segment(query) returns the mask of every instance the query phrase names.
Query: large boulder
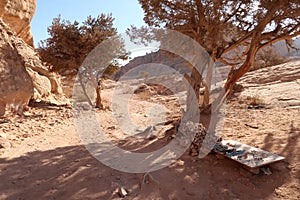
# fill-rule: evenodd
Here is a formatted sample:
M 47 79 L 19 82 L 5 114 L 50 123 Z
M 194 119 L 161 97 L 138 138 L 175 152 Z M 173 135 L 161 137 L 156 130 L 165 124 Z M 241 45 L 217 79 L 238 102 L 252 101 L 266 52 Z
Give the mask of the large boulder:
M 29 99 L 32 98 L 38 101 L 45 101 L 56 104 L 68 104 L 69 100 L 65 98 L 62 91 L 60 79 L 58 74 L 49 72 L 48 67 L 43 64 L 33 46 L 33 39 L 30 30 L 30 23 L 34 15 L 36 7 L 36 0 L 30 0 L 23 1 L 15 0 L 0 0 L 0 55 L 1 59 L 0 68 L 0 116 L 3 115 L 8 105 L 12 105 L 20 114 L 23 110 L 23 107 L 28 104 Z
M 27 44 L 12 31 L 10 29 L 0 18 L 0 81 L 0 116 L 4 115 L 5 108 L 11 107 L 20 114 L 22 114 L 24 108 L 28 103 L 31 98 L 38 101 L 46 101 L 51 103 L 60 105 L 63 104 L 69 104 L 68 99 L 64 97 L 61 87 L 59 76 L 55 73 L 49 72 L 47 67 L 43 64 L 35 50 Z
M 23 59 L 21 55 L 19 54 L 14 41 L 15 37 L 13 33 L 5 23 L 0 19 L 0 74 L 0 115 L 4 115 L 6 107 L 10 107 L 19 114 L 22 114 L 24 107 L 27 106 L 30 99 L 33 94 L 33 83 L 31 78 L 25 68 L 25 64 Z
M 36 0 L 0 0 L 0 17 L 11 29 L 13 31 L 20 37 L 28 44 L 32 46 L 33 46 L 33 39 L 32 35 L 30 31 L 30 23 L 34 15 L 36 8 Z
M 65 98 L 63 94 L 60 78 L 58 74 L 53 72 L 49 71 L 47 66 L 44 65 L 40 59 L 37 52 L 30 46 L 25 43 L 22 39 L 16 38 L 15 43 L 16 41 L 16 48 L 18 52 L 22 57 L 25 64 L 25 67 L 31 77 L 33 81 L 34 87 L 34 94 L 33 99 L 47 101 L 56 104 L 67 104 L 70 102 Z

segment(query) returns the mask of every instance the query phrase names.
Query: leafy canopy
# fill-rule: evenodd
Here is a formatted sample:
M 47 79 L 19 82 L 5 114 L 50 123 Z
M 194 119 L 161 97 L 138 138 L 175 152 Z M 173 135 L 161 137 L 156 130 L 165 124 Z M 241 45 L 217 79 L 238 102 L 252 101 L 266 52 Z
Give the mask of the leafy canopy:
M 292 39 L 300 34 L 300 0 L 201 0 L 155 0 L 151 1 L 143 0 L 139 0 L 145 14 L 144 20 L 150 27 L 165 28 L 176 30 L 187 35 L 192 38 L 205 48 L 214 61 L 222 62 L 227 65 L 238 66 L 232 70 L 225 86 L 226 90 L 231 90 L 239 78 L 249 70 L 255 61 L 255 57 L 258 51 L 279 41 L 285 40 L 288 46 L 292 49 Z
M 39 43 L 38 50 L 43 61 L 51 65 L 51 70 L 58 72 L 63 75 L 75 75 L 77 72 L 80 66 L 89 53 L 98 45 L 102 42 L 116 35 L 117 31 L 113 26 L 114 19 L 111 14 L 107 15 L 101 14 L 95 18 L 88 16 L 86 20 L 80 26 L 79 22 L 75 21 L 72 23 L 68 20 L 62 20 L 60 15 L 52 21 L 52 25 L 48 28 L 49 38 Z M 112 64 L 112 70 L 108 70 L 110 73 L 116 70 L 116 66 Z M 120 56 L 125 54 L 120 49 Z

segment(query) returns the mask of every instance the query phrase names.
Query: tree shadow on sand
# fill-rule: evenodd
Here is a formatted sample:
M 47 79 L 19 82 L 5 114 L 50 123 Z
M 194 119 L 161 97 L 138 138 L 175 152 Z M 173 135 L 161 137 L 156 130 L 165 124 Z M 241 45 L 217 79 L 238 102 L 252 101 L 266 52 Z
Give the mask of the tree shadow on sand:
M 210 154 L 203 159 L 193 158 L 185 154 L 177 161 L 168 167 L 151 173 L 143 180 L 144 174 L 133 174 L 121 172 L 107 167 L 91 156 L 84 146 L 69 146 L 46 151 L 34 151 L 20 157 L 11 159 L 0 158 L 0 178 L 1 182 L 0 189 L 0 199 L 115 199 L 119 198 L 118 192 L 118 188 L 123 187 L 129 192 L 129 196 L 125 199 L 191 199 L 230 199 L 234 198 L 247 199 L 263 199 L 268 197 L 273 194 L 275 189 L 283 185 L 289 178 L 289 169 L 284 169 L 277 171 L 273 171 L 272 176 L 266 176 L 262 174 L 254 175 L 242 169 L 240 165 L 229 160 Z

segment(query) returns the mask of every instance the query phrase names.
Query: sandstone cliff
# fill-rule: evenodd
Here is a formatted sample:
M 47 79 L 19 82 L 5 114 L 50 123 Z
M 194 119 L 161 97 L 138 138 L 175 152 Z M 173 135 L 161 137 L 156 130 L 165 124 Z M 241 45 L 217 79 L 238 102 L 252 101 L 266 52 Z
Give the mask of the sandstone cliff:
M 33 39 L 32 35 L 30 31 L 30 23 L 34 15 L 36 7 L 36 0 L 0 0 L 0 17 L 10 28 L 13 31 L 20 37 L 28 44 L 32 46 L 33 46 Z
M 9 107 L 20 114 L 22 114 L 24 108 L 28 103 L 33 94 L 33 83 L 31 78 L 26 70 L 24 61 L 18 51 L 16 47 L 16 43 L 14 41 L 15 38 L 13 34 L 1 19 L 0 20 L 0 57 L 0 116 L 4 115 L 7 107 Z
M 60 81 L 58 74 L 49 72 L 47 67 L 43 64 L 33 46 L 33 40 L 30 31 L 30 22 L 34 14 L 35 8 L 35 0 L 18 1 L 16 0 L 0 0 L 0 116 L 4 115 L 8 108 L 12 108 L 12 110 L 22 114 L 24 108 L 28 103 L 31 98 L 37 101 L 41 100 L 50 102 L 56 104 L 65 104 L 70 102 L 63 96 Z

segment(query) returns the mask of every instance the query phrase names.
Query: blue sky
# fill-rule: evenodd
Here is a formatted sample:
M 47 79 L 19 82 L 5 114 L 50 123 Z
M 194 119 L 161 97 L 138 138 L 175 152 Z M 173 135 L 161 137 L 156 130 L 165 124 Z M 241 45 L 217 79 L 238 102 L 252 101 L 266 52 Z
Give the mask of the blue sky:
M 76 20 L 80 22 L 84 21 L 88 15 L 95 17 L 102 13 L 112 13 L 113 17 L 115 18 L 114 25 L 118 30 L 119 33 L 123 33 L 131 25 L 140 26 L 144 25 L 143 18 L 144 14 L 137 0 L 73 0 L 37 0 L 37 7 L 36 12 L 31 24 L 32 28 L 32 32 L 34 37 L 35 47 L 41 39 L 42 40 L 48 38 L 47 28 L 51 25 L 53 18 L 54 18 L 61 14 L 62 19 L 67 19 L 72 21 Z

